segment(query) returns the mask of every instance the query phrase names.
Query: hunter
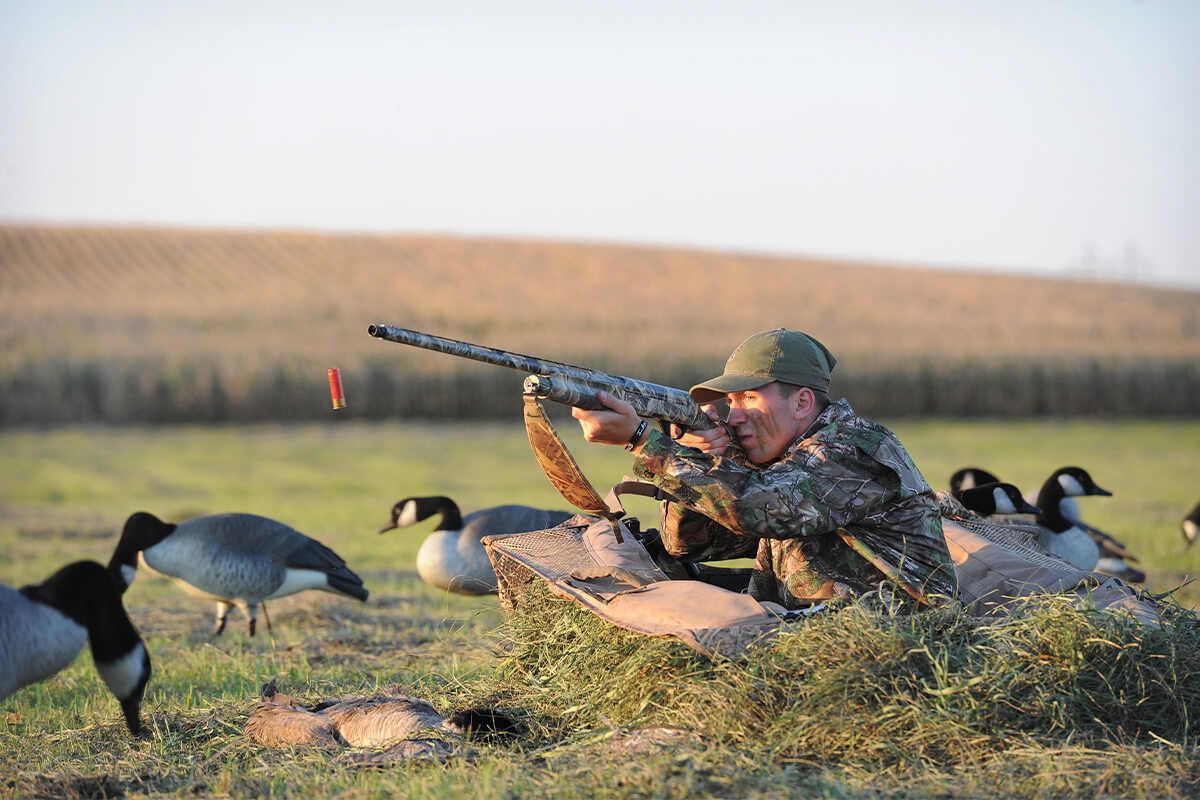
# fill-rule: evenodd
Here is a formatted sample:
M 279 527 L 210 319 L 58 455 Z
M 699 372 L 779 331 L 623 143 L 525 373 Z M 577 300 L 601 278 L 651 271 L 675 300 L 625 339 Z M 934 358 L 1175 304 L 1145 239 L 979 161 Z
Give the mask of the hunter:
M 827 393 L 836 358 L 819 340 L 799 331 L 777 329 L 751 335 L 732 352 L 721 375 L 690 388 L 690 394 L 714 422 L 721 422 L 715 401 L 724 400 L 729 410 L 723 423 L 705 430 L 671 429 L 671 435 L 650 426 L 629 404 L 603 391 L 596 395 L 607 410 L 572 409 L 587 441 L 624 446 L 634 454 L 633 475 L 658 487 L 668 499 L 663 505 L 661 538 L 668 553 L 685 563 L 754 557 L 756 561 L 746 591 L 757 600 L 777 602 L 790 610 L 882 590 L 908 609 L 956 596 L 956 576 L 943 534 L 936 496 L 895 434 L 881 424 L 857 415 L 844 398 L 832 402 Z

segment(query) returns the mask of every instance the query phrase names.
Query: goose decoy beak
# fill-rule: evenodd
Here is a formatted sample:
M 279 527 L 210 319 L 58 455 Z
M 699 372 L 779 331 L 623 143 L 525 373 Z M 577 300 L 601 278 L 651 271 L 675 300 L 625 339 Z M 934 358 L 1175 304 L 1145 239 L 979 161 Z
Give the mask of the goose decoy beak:
M 139 693 L 138 695 L 119 702 L 128 728 L 133 736 L 140 737 L 145 734 L 140 715 L 142 697 Z
M 378 530 L 379 534 L 401 527 L 401 520 L 402 516 L 406 516 L 406 523 L 411 524 L 415 519 L 412 512 L 413 500 L 409 499 L 397 502 L 391 509 L 389 522 Z

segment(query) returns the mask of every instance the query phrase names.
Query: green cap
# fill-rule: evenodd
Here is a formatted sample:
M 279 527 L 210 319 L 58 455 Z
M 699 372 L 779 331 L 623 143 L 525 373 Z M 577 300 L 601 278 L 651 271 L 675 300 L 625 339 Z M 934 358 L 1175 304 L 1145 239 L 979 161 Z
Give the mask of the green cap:
M 783 329 L 775 329 L 755 334 L 743 341 L 733 352 L 727 361 L 722 375 L 692 387 L 689 394 L 698 402 L 710 402 L 720 399 L 727 393 L 756 389 L 777 380 L 822 391 L 828 391 L 831 373 L 838 360 L 819 340 L 801 332 Z

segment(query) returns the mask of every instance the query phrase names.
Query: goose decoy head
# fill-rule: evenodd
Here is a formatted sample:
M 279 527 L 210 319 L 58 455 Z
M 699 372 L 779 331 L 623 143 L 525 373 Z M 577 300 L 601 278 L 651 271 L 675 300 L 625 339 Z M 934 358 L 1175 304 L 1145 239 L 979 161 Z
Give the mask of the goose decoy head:
M 133 514 L 126 520 L 116 547 L 107 568 L 109 573 L 119 592 L 124 593 L 134 579 L 138 562 L 138 553 L 162 541 L 176 529 L 176 525 L 164 522 L 152 514 L 140 511 Z
M 1112 492 L 1106 490 L 1098 486 L 1087 471 L 1081 468 L 1072 466 L 1062 468 L 1056 471 L 1052 477 L 1062 489 L 1064 496 L 1070 497 L 1085 496 L 1112 496 Z
M 381 534 L 393 530 L 415 521 L 415 512 L 410 511 L 413 501 L 410 499 L 405 499 L 397 502 L 392 508 L 389 522 L 377 531 Z M 409 520 L 411 517 L 411 521 L 402 522 L 402 520 Z
M 1196 540 L 1200 532 L 1200 504 L 1197 504 L 1181 523 L 1181 528 L 1186 542 L 1186 546 L 1190 547 Z
M 395 503 L 391 511 L 390 521 L 379 529 L 378 533 L 412 525 L 437 514 L 442 514 L 442 519 L 438 526 L 438 530 L 456 530 L 462 528 L 462 519 L 460 511 L 456 503 L 448 497 L 440 496 L 429 496 L 425 497 L 409 497 Z
M 982 515 L 1003 514 L 1027 514 L 1040 515 L 1043 511 L 1038 507 L 1030 504 L 1022 495 L 1018 487 L 1010 483 L 1002 482 L 993 482 L 962 490 L 955 495 L 965 507 Z

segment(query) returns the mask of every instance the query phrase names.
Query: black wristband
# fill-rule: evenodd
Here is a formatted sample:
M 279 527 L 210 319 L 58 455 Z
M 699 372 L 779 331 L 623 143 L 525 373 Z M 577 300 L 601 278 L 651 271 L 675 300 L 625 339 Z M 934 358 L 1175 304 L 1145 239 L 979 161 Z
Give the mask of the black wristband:
M 626 450 L 632 451 L 638 444 L 645 432 L 648 426 L 648 422 L 644 419 L 642 419 L 625 447 Z

